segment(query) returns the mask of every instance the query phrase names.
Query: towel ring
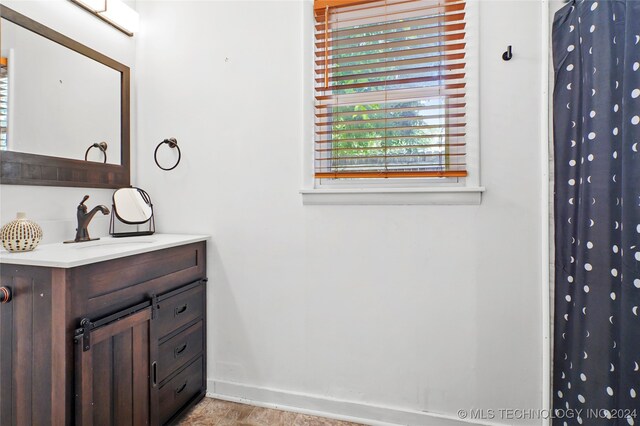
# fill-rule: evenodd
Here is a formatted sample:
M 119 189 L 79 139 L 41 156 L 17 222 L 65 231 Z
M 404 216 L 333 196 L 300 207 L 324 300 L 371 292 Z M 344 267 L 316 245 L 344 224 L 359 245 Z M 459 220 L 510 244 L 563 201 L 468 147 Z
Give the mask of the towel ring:
M 177 141 L 175 138 L 170 138 L 164 140 L 157 145 L 154 152 L 154 159 L 157 166 L 161 169 L 165 171 L 169 171 L 175 169 L 181 161 L 181 151 Z M 158 160 L 157 155 L 159 148 L 164 144 L 168 144 L 171 149 L 176 148 L 178 153 L 178 158 L 176 162 L 172 167 L 168 168 L 163 167 L 159 164 Z
M 504 61 L 508 61 L 512 59 L 513 55 L 512 51 L 512 47 L 510 44 L 507 48 L 507 50 L 503 53 L 502 58 Z
M 87 161 L 89 151 L 93 148 L 98 148 L 103 154 L 104 155 L 104 159 L 103 163 L 107 163 L 107 150 L 108 146 L 106 142 L 101 142 L 99 143 L 95 143 L 89 146 L 85 153 L 84 160 Z

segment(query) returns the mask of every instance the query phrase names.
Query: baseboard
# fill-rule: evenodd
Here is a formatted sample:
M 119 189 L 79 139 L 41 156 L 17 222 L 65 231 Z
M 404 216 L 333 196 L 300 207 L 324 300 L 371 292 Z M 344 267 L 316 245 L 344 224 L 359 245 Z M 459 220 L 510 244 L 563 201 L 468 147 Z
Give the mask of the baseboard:
M 433 413 L 396 408 L 335 399 L 308 394 L 266 388 L 230 382 L 209 380 L 207 396 L 219 399 L 249 404 L 262 407 L 271 408 L 330 418 L 361 423 L 376 426 L 404 425 L 419 426 L 505 426 L 500 424 L 462 420 L 451 416 Z

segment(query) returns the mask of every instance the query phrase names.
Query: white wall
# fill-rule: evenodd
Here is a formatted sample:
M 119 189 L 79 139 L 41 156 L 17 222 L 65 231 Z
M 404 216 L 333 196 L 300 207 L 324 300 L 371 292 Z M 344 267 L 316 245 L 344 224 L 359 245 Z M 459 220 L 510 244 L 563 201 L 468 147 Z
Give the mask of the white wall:
M 313 101 L 303 96 L 304 19 L 310 19 L 309 1 L 146 1 L 138 4 L 143 27 L 138 40 L 139 119 L 138 168 L 140 183 L 153 197 L 160 232 L 210 233 L 214 236 L 209 248 L 209 390 L 223 395 L 390 421 L 426 424 L 433 418 L 420 412 L 440 413 L 455 418 L 458 409 L 538 408 L 542 406 L 541 245 L 541 154 L 541 93 L 541 3 L 526 1 L 481 1 L 481 181 L 487 188 L 480 206 L 303 206 L 300 197 L 304 125 L 303 106 Z M 173 135 L 181 142 L 183 161 L 173 172 L 161 172 L 150 155 L 159 141 Z M 514 60 L 505 63 L 500 58 L 508 43 L 514 45 Z M 497 418 L 492 421 L 511 424 L 515 421 Z M 445 420 L 437 419 L 428 424 L 443 425 Z
M 13 185 L 0 185 L 0 223 L 4 224 L 14 218 L 17 211 L 25 211 L 30 218 L 40 223 L 44 231 L 44 242 L 56 242 L 74 237 L 76 224 L 76 207 L 86 193 L 92 197 L 87 203 L 91 208 L 97 204 L 111 205 L 112 190 L 84 188 L 67 188 Z M 67 0 L 2 0 L 0 3 L 17 11 L 102 53 L 132 68 L 132 109 L 135 111 L 135 39 L 129 37 L 107 25 Z M 90 233 L 94 237 L 108 234 L 109 216 L 96 215 L 90 227 Z M 135 165 L 135 117 L 136 112 L 132 112 L 132 137 L 133 151 L 132 160 Z M 131 181 L 135 183 L 136 171 L 134 166 Z

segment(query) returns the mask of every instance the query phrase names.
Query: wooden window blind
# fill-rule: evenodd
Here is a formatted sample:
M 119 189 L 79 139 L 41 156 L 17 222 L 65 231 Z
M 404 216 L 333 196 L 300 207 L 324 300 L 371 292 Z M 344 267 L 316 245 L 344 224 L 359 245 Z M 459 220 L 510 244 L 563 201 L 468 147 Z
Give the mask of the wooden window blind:
M 314 0 L 315 29 L 315 178 L 320 179 L 453 177 L 467 176 L 465 157 L 465 0 Z
M 8 102 L 8 60 L 4 57 L 0 57 L 0 150 L 6 150 L 7 148 Z

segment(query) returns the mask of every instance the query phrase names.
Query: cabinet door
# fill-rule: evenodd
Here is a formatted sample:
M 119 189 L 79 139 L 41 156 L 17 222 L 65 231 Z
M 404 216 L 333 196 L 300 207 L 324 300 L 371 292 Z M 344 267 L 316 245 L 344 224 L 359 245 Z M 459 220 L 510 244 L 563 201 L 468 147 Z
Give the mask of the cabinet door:
M 45 268 L 27 267 L 16 268 L 12 265 L 3 264 L 0 279 L 0 285 L 11 290 L 12 296 L 9 302 L 0 304 L 0 426 L 42 425 L 63 426 L 66 418 L 68 402 L 65 384 L 65 375 L 72 365 L 66 365 L 68 341 L 64 324 L 53 328 L 51 324 L 63 319 L 65 306 L 65 289 L 61 274 Z
M 13 363 L 12 359 L 13 347 L 13 304 L 7 303 L 5 304 L 0 304 L 0 425 L 11 425 L 15 424 L 12 413 L 13 403 L 12 390 L 12 369 Z
M 89 349 L 86 351 L 81 337 L 76 345 L 76 424 L 84 426 L 95 425 L 131 426 L 157 424 L 157 416 L 151 408 L 152 389 L 150 376 L 152 359 L 155 359 L 154 346 L 150 344 L 152 337 L 151 316 L 152 306 L 105 325 L 92 329 L 89 338 Z

